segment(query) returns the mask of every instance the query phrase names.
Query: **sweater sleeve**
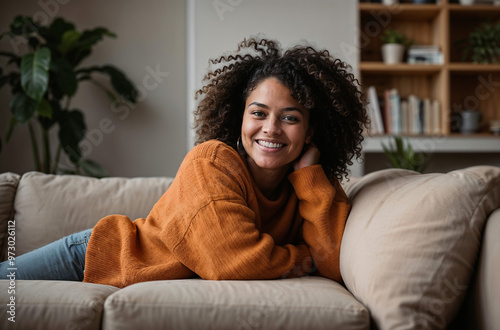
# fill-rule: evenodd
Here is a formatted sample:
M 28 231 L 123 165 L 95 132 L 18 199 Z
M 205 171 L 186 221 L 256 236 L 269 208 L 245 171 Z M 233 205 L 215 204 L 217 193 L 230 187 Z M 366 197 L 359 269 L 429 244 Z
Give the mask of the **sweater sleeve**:
M 328 180 L 321 166 L 322 165 L 313 165 L 293 172 L 289 175 L 289 179 L 293 186 L 299 199 L 299 211 L 304 220 L 302 230 L 302 234 L 305 241 L 309 248 L 315 264 L 320 275 L 334 280 L 338 282 L 342 282 L 339 263 L 340 247 L 341 241 L 345 226 L 346 219 L 350 209 L 350 204 L 346 195 L 339 183 L 335 180 L 333 184 Z
M 177 177 L 179 187 L 195 192 L 191 201 L 193 215 L 185 222 L 172 222 L 166 230 L 171 233 L 176 233 L 177 240 L 168 240 L 166 244 L 180 262 L 204 279 L 219 280 L 260 279 L 271 279 L 283 277 L 297 277 L 310 273 L 312 266 L 312 259 L 307 244 L 276 246 L 272 237 L 259 231 L 256 225 L 256 214 L 246 203 L 246 185 L 244 175 L 238 175 L 235 165 L 231 168 L 223 168 L 214 162 L 206 160 L 194 160 L 188 170 Z

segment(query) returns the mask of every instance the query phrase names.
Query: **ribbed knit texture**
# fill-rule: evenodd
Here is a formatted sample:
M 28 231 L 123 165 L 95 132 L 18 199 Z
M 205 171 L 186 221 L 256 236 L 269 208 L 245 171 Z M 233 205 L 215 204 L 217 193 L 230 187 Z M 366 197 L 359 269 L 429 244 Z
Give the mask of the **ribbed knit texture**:
M 340 244 L 349 208 L 347 197 L 338 183 L 330 184 L 320 165 L 311 166 L 291 173 L 276 200 L 269 200 L 259 191 L 243 159 L 232 148 L 218 141 L 208 141 L 192 149 L 183 162 L 173 183 L 155 205 L 147 218 L 141 218 L 134 221 L 123 215 L 111 215 L 101 219 L 93 229 L 86 255 L 85 282 L 105 284 L 121 287 L 145 281 L 189 278 L 199 276 L 204 279 L 219 280 L 256 279 L 270 279 L 302 276 L 311 272 L 312 257 L 320 275 L 340 282 L 339 259 Z

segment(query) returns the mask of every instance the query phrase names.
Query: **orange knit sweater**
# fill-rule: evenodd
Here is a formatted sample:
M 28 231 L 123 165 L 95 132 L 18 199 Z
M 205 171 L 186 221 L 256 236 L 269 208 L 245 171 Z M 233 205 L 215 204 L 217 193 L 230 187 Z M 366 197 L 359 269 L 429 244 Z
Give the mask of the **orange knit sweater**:
M 349 208 L 349 202 L 338 182 L 330 183 L 319 165 L 310 166 L 291 173 L 276 200 L 269 200 L 260 192 L 242 157 L 226 144 L 216 141 L 209 141 L 195 147 L 185 158 L 171 186 L 154 206 L 147 218 L 141 218 L 134 221 L 123 215 L 111 215 L 101 219 L 93 229 L 87 250 L 84 281 L 121 287 L 145 281 L 190 278 L 198 276 L 204 279 L 220 280 L 241 279 L 270 279 L 301 276 L 310 273 L 313 259 L 319 274 L 340 282 L 339 255 L 340 244 Z

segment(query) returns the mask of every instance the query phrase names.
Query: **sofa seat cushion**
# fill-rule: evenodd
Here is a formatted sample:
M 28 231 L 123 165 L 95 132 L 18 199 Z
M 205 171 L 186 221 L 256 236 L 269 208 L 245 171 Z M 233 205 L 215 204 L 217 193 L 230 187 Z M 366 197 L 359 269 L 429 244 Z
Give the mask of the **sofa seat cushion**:
M 500 206 L 500 168 L 489 166 L 477 166 L 444 174 L 436 173 L 422 175 L 411 171 L 392 169 L 371 173 L 346 185 L 346 192 L 352 202 L 352 209 L 348 218 L 341 246 L 340 263 L 341 273 L 348 290 L 368 308 L 377 328 L 384 329 L 427 329 L 446 328 L 458 311 L 463 300 L 475 268 L 482 239 L 482 234 L 487 217 Z
M 106 301 L 103 328 L 108 329 L 219 329 L 347 329 L 369 329 L 369 314 L 366 308 L 354 299 L 350 293 L 341 285 L 326 278 L 309 276 L 300 278 L 260 281 L 211 281 L 196 279 L 147 282 L 132 285 L 114 293 Z
M 104 302 L 107 297 L 120 289 L 110 286 L 64 281 L 31 281 L 19 280 L 15 282 L 15 292 L 8 293 L 11 284 L 9 280 L 0 280 L 0 301 L 2 301 L 3 311 L 0 323 L 0 329 L 100 329 Z M 15 312 L 15 323 L 8 320 L 14 314 L 8 314 L 11 310 Z M 13 307 L 7 305 L 11 300 L 13 296 L 15 304 Z M 7 306 L 7 313 L 4 311 Z

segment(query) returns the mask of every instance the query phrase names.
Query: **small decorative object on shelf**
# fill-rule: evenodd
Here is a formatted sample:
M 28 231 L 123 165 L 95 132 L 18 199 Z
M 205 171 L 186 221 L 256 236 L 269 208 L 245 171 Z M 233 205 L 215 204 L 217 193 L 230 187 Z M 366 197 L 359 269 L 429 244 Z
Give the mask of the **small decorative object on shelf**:
M 382 3 L 385 5 L 392 5 L 397 4 L 400 2 L 397 0 L 382 0 Z
M 463 50 L 462 60 L 466 61 L 470 55 L 472 62 L 476 64 L 481 63 L 486 64 L 493 63 L 497 63 L 500 56 L 500 20 L 495 23 L 487 22 L 482 24 L 469 34 L 468 39 L 457 41 L 456 46 L 467 42 L 467 44 Z
M 481 112 L 480 112 L 473 110 L 468 110 L 468 109 L 460 112 L 459 123 L 460 132 L 464 134 L 469 134 L 477 132 L 479 130 L 481 122 L 481 116 L 482 118 Z
M 475 0 L 459 0 L 460 4 L 463 5 L 473 5 L 475 2 Z
M 384 44 L 382 47 L 382 54 L 383 60 L 385 64 L 394 64 L 401 63 L 403 60 L 405 50 L 407 46 L 411 43 L 409 39 L 401 32 L 397 30 L 388 28 L 384 32 L 381 37 L 381 39 Z
M 495 135 L 500 136 L 500 120 L 491 120 L 489 125 L 490 127 L 490 132 Z
M 444 60 L 443 59 L 443 55 L 438 45 L 411 45 L 408 50 L 408 64 L 443 64 Z

